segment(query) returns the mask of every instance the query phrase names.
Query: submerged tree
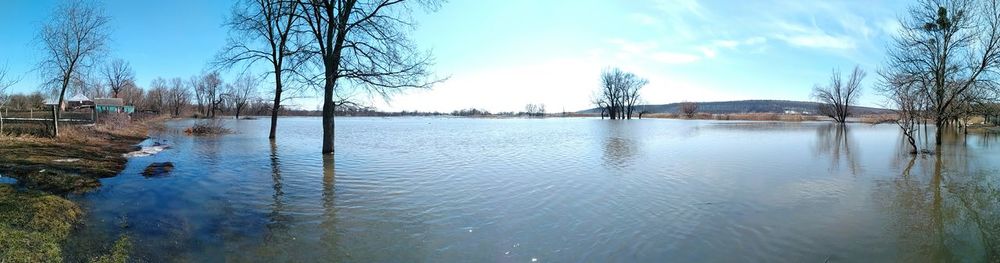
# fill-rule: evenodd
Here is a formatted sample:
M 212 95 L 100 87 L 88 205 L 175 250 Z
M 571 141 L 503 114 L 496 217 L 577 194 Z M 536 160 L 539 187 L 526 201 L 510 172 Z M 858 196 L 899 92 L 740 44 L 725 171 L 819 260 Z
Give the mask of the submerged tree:
M 917 125 L 922 118 L 922 114 L 927 106 L 926 100 L 921 87 L 924 83 L 907 79 L 908 77 L 898 76 L 884 76 L 885 81 L 883 81 L 880 90 L 889 103 L 887 106 L 893 110 L 897 116 L 893 122 L 899 126 L 907 142 L 912 148 L 911 153 L 915 154 L 921 152 L 917 144 L 916 135 L 919 131 Z
M 230 36 L 226 46 L 216 59 L 216 64 L 225 67 L 229 67 L 239 64 L 244 64 L 248 67 L 259 62 L 266 62 L 270 68 L 269 74 L 274 75 L 274 93 L 271 115 L 271 122 L 269 134 L 270 140 L 275 138 L 279 110 L 284 99 L 283 95 L 289 88 L 287 80 L 299 71 L 304 60 L 300 58 L 304 52 L 301 46 L 296 41 L 298 37 L 307 38 L 299 34 L 303 29 L 300 20 L 303 14 L 302 3 L 297 0 L 244 0 L 238 2 L 233 9 L 232 15 L 226 24 L 230 29 Z
M 639 92 L 648 82 L 632 73 L 623 71 L 618 68 L 604 70 L 601 75 L 601 88 L 593 102 L 596 105 L 612 119 L 630 119 L 636 111 L 636 105 L 641 99 Z
M 95 63 L 101 52 L 105 50 L 109 37 L 108 29 L 109 17 L 105 16 L 102 9 L 95 3 L 81 0 L 70 0 L 60 4 L 49 19 L 43 26 L 39 36 L 44 53 L 39 68 L 46 85 L 55 89 L 58 96 L 58 105 L 55 109 L 55 117 L 53 121 L 53 135 L 58 137 L 58 122 L 67 89 L 73 79 L 79 79 Z
M 928 118 L 933 120 L 936 127 L 935 143 L 940 145 L 944 126 L 949 121 L 957 118 L 959 108 L 963 98 L 975 93 L 975 89 L 996 89 L 993 81 L 1000 62 L 1000 6 L 996 0 L 921 0 L 918 4 L 910 8 L 908 17 L 900 19 L 901 29 L 889 51 L 885 77 L 885 82 L 906 81 L 899 85 L 916 88 L 916 93 L 927 102 Z
M 334 116 L 336 107 L 353 103 L 347 95 L 358 93 L 380 96 L 387 101 L 390 96 L 409 88 L 429 88 L 439 80 L 428 80 L 430 73 L 427 69 L 433 63 L 430 54 L 418 52 L 407 33 L 414 27 L 411 15 L 412 2 L 432 8 L 436 7 L 436 1 L 374 0 L 309 0 L 302 4 L 304 20 L 312 40 L 309 46 L 316 65 L 324 72 L 315 81 L 324 90 L 323 105 L 323 136 L 322 153 L 334 153 Z
M 813 97 L 821 103 L 819 107 L 819 112 L 831 118 L 838 123 L 845 123 L 847 118 L 853 115 L 850 108 L 860 94 L 862 88 L 861 84 L 867 73 L 859 67 L 861 66 L 856 66 L 845 82 L 842 79 L 839 70 L 834 70 L 831 76 L 829 86 L 816 85 L 813 90 Z

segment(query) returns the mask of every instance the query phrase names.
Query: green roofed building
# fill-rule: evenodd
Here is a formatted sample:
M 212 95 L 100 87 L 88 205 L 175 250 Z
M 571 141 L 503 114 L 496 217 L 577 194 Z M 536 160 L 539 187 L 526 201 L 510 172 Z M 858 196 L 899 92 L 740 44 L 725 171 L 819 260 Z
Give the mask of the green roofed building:
M 130 114 L 134 112 L 134 106 L 125 105 L 123 99 L 119 98 L 98 98 L 94 99 L 95 109 L 98 113 L 128 113 Z

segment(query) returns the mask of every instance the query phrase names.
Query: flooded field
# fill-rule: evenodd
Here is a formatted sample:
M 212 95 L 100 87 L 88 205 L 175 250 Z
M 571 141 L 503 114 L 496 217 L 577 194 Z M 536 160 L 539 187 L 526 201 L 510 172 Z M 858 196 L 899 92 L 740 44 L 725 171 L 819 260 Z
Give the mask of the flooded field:
M 790 123 L 651 120 L 406 118 L 338 118 L 335 156 L 320 156 L 321 132 L 319 118 L 286 118 L 281 121 L 276 143 L 266 140 L 268 120 L 228 120 L 224 124 L 238 133 L 214 137 L 191 137 L 181 132 L 194 121 L 169 122 L 165 131 L 154 132 L 150 141 L 170 146 L 156 155 L 132 158 L 119 176 L 102 180 L 104 186 L 95 192 L 70 196 L 87 211 L 84 225 L 75 232 L 66 249 L 70 259 L 85 259 L 123 234 L 132 237 L 135 256 L 151 261 L 372 262 L 534 262 L 682 261 L 687 262 L 988 261 L 1000 258 L 1000 139 L 992 134 L 947 135 L 941 155 L 911 157 L 895 125 L 850 124 L 845 128 L 823 122 Z M 150 163 L 170 161 L 176 166 L 167 176 L 145 177 L 142 172 Z

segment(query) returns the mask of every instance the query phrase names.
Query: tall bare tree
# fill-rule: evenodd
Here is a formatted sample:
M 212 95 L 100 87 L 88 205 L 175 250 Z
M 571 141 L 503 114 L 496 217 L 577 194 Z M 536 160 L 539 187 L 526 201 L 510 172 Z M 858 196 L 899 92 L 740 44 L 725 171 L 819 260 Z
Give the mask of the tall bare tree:
M 375 0 L 309 0 L 303 3 L 303 19 L 311 37 L 310 45 L 316 63 L 324 73 L 315 80 L 321 81 L 324 93 L 323 102 L 323 153 L 334 153 L 334 117 L 337 106 L 353 103 L 344 94 L 365 93 L 371 95 L 378 95 L 387 100 L 392 95 L 409 88 L 429 88 L 438 80 L 428 80 L 429 73 L 427 69 L 433 62 L 429 53 L 418 52 L 408 35 L 414 24 L 410 15 L 411 9 L 410 3 L 415 2 L 429 8 L 436 8 L 436 1 Z
M 901 28 L 888 52 L 887 73 L 881 75 L 893 78 L 884 80 L 889 83 L 895 79 L 906 80 L 905 86 L 915 85 L 928 104 L 929 116 L 937 127 L 935 137 L 937 146 L 941 144 L 943 128 L 949 120 L 956 118 L 956 110 L 963 96 L 970 94 L 971 90 L 983 88 L 995 88 L 993 84 L 1000 61 L 1000 6 L 996 0 L 921 0 L 909 9 L 909 15 L 900 19 Z
M 119 98 L 120 92 L 129 81 L 135 81 L 135 74 L 128 62 L 120 58 L 116 58 L 104 65 L 102 69 L 102 74 L 108 86 L 111 90 L 112 96 L 114 98 Z
M 270 73 L 274 78 L 273 100 L 269 138 L 275 139 L 279 110 L 283 101 L 283 93 L 290 88 L 285 82 L 289 77 L 295 74 L 305 60 L 300 58 L 302 48 L 296 41 L 300 35 L 302 25 L 299 20 L 303 11 L 300 0 L 241 0 L 234 6 L 231 17 L 226 24 L 230 29 L 230 34 L 227 45 L 217 57 L 215 63 L 223 67 L 231 67 L 238 64 L 244 64 L 248 67 L 259 62 L 267 62 L 271 69 Z
M 153 79 L 146 94 L 145 101 L 146 103 L 145 108 L 152 111 L 157 113 L 161 113 L 167 108 L 168 104 L 169 89 L 167 81 L 161 77 L 156 77 L 158 78 Z
M 190 77 L 188 81 L 188 86 L 193 90 L 198 113 L 202 114 L 202 116 L 207 116 L 205 108 L 206 103 L 205 94 L 205 90 L 202 80 L 201 76 L 196 75 Z
M 226 96 L 231 103 L 235 112 L 235 118 L 239 119 L 241 113 L 257 96 L 259 81 L 251 76 L 245 75 L 236 79 L 227 89 Z
M 182 109 L 190 103 L 190 98 L 191 94 L 190 91 L 189 86 L 185 84 L 181 78 L 172 78 L 169 82 L 170 88 L 168 94 L 170 108 L 173 110 L 173 116 L 180 116 Z
M 866 72 L 858 66 L 855 66 L 852 72 L 849 76 L 846 82 L 843 81 L 839 70 L 834 69 L 828 86 L 816 85 L 813 90 L 813 97 L 818 100 L 821 104 L 818 109 L 820 113 L 832 118 L 836 123 L 845 123 L 847 118 L 852 114 L 850 108 L 861 94 L 861 83 L 866 76 Z
M 58 90 L 58 105 L 62 105 L 64 101 L 66 90 L 72 80 L 81 77 L 90 68 L 105 49 L 109 38 L 108 27 L 109 17 L 105 16 L 101 7 L 93 2 L 81 0 L 68 0 L 59 5 L 41 29 L 38 38 L 41 42 L 41 46 L 44 52 L 39 68 L 43 78 L 47 80 L 45 84 Z M 56 106 L 55 113 L 53 135 L 58 137 L 58 121 L 62 108 Z
M 217 110 L 219 110 L 223 100 L 222 92 L 223 82 L 218 71 L 211 71 L 203 75 L 200 81 L 200 86 L 203 98 L 207 105 L 207 110 L 206 115 L 209 117 L 214 118 Z

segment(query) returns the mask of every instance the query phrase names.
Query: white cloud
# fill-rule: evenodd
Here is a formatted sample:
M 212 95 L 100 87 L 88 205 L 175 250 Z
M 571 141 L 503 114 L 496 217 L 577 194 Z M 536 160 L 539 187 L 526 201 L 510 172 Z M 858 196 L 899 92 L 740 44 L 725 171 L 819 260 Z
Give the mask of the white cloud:
M 834 49 L 853 49 L 856 47 L 856 43 L 854 39 L 848 36 L 834 36 L 823 33 L 816 33 L 812 34 L 806 34 L 787 36 L 789 35 L 779 35 L 776 37 L 794 46 L 811 48 Z
M 696 55 L 683 53 L 667 52 L 655 52 L 650 55 L 651 59 L 658 62 L 670 64 L 684 64 L 696 62 L 702 58 Z
M 639 13 L 635 13 L 630 16 L 631 19 L 637 23 L 641 25 L 652 26 L 660 26 L 662 22 L 658 19 L 654 17 L 645 14 Z
M 707 47 L 700 47 L 699 49 L 706 58 L 713 58 L 717 56 L 717 51 L 714 49 Z
M 607 42 L 618 46 L 622 52 L 633 54 L 639 54 L 648 52 L 657 48 L 658 44 L 652 41 L 636 42 L 630 41 L 623 39 L 612 39 Z

